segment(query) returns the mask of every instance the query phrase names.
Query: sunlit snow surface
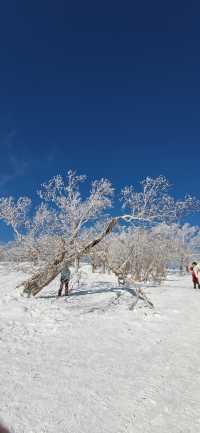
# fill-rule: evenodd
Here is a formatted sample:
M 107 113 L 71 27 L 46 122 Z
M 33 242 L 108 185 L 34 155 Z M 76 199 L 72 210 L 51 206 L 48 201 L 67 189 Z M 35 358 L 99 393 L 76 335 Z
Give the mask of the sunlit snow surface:
M 73 280 L 71 297 L 56 298 L 59 281 L 59 277 L 39 294 L 37 298 L 24 299 L 14 287 L 27 277 L 23 272 L 11 271 L 9 267 L 0 265 L 0 418 L 16 433 L 191 433 L 198 433 L 200 429 L 200 291 L 192 289 L 190 276 L 181 277 L 175 274 L 170 274 L 167 281 L 160 286 L 146 286 L 146 293 L 155 306 L 155 310 L 150 310 L 141 300 L 133 312 L 128 309 L 134 297 L 127 291 L 119 289 L 116 278 L 112 275 L 96 273 L 92 274 L 88 266 L 83 267 L 78 287 L 77 281 Z

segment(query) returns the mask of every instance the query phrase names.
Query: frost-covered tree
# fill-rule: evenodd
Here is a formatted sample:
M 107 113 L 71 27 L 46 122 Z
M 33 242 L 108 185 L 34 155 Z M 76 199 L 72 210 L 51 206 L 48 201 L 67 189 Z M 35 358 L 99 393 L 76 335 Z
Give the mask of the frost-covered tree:
M 171 224 L 170 226 L 162 225 L 160 229 L 162 230 L 165 240 L 173 245 L 173 250 L 171 258 L 171 263 L 176 264 L 179 268 L 182 273 L 184 268 L 189 262 L 194 250 L 194 246 L 197 242 L 198 237 L 199 229 L 198 227 L 194 227 L 187 223 L 186 223 L 181 226 L 178 224 Z
M 180 263 L 187 264 L 190 256 L 192 255 L 193 247 L 198 232 L 197 228 L 185 223 L 182 227 L 176 224 L 169 225 L 162 223 L 152 227 L 130 227 L 127 229 L 122 228 L 121 230 L 112 234 L 106 241 L 106 247 L 103 251 L 107 269 L 111 269 L 117 276 L 122 276 L 125 281 L 128 275 L 132 281 L 146 281 L 148 280 L 159 281 L 165 277 L 167 272 L 167 268 L 172 265 L 180 266 Z M 96 260 L 97 265 L 100 261 L 102 244 L 99 244 L 92 254 Z
M 13 228 L 16 238 L 14 248 L 18 249 L 19 256 L 30 258 L 33 262 L 38 264 L 38 271 L 28 280 L 24 283 L 25 291 L 34 295 L 38 293 L 42 288 L 55 278 L 62 268 L 64 261 L 71 262 L 87 254 L 109 235 L 119 221 L 131 223 L 133 229 L 138 223 L 150 227 L 161 222 L 171 223 L 179 219 L 187 213 L 200 210 L 200 202 L 190 196 L 186 196 L 183 200 L 176 200 L 168 194 L 169 184 L 166 178 L 161 176 L 157 178 L 147 178 L 141 182 L 141 191 L 137 192 L 132 186 L 123 188 L 121 197 L 123 209 L 128 209 L 129 213 L 124 215 L 108 218 L 107 222 L 100 231 L 93 235 L 92 230 L 97 222 L 101 222 L 101 220 L 112 206 L 113 188 L 110 182 L 106 179 L 96 180 L 92 182 L 88 197 L 81 193 L 81 184 L 86 181 L 86 176 L 79 176 L 74 171 L 69 171 L 65 180 L 59 175 L 54 177 L 48 182 L 43 184 L 38 194 L 41 201 L 36 210 L 30 209 L 31 202 L 30 198 L 21 198 L 16 201 L 9 197 L 0 198 L 0 219 Z M 121 241 L 121 248 L 124 256 L 123 269 L 127 266 L 133 248 L 131 240 L 130 245 L 124 247 Z M 112 241 L 115 242 L 115 235 Z M 127 237 L 126 242 L 130 241 Z
M 181 219 L 181 218 L 189 213 L 200 210 L 200 201 L 190 195 L 186 195 L 183 200 L 175 200 L 168 192 L 170 185 L 168 180 L 163 175 L 156 178 L 146 177 L 141 183 L 142 191 L 136 192 L 133 186 L 125 187 L 122 191 L 121 199 L 123 204 L 123 209 L 127 208 L 131 213 L 134 219 L 148 222 L 151 224 L 160 222 L 171 223 Z
M 2 220 L 7 224 L 5 225 L 10 226 L 13 230 L 16 236 L 17 240 L 21 241 L 22 237 L 22 233 L 21 230 L 25 229 L 27 222 L 27 213 L 30 207 L 31 203 L 31 199 L 30 199 L 26 197 L 20 197 L 16 202 L 13 197 L 3 197 L 1 198 L 0 199 L 0 220 Z
M 108 180 L 104 179 L 92 182 L 89 195 L 84 199 L 80 191 L 80 185 L 86 180 L 86 176 L 77 176 L 75 172 L 69 171 L 65 181 L 60 175 L 53 178 L 47 183 L 44 183 L 39 192 L 41 203 L 34 213 L 32 211 L 32 217 L 27 217 L 27 210 L 31 202 L 28 198 L 21 198 L 16 202 L 11 198 L 2 198 L 0 204 L 0 217 L 4 222 L 12 227 L 16 236 L 16 242 L 14 246 L 18 255 L 24 258 L 26 257 L 41 265 L 40 270 L 35 280 L 31 283 L 31 287 L 36 289 L 34 293 L 47 283 L 53 279 L 60 270 L 60 266 L 63 260 L 71 261 L 78 257 L 84 249 L 90 245 L 87 232 L 87 225 L 92 225 L 112 204 L 113 189 L 111 184 Z
M 122 230 L 121 233 L 116 233 L 111 241 L 107 251 L 107 265 L 118 277 L 121 276 L 125 281 L 128 275 L 132 281 L 146 281 L 150 279 L 156 280 L 164 276 L 164 265 L 168 258 L 169 249 L 166 248 L 166 244 L 158 234 L 154 232 L 154 228 L 130 228 L 127 230 Z

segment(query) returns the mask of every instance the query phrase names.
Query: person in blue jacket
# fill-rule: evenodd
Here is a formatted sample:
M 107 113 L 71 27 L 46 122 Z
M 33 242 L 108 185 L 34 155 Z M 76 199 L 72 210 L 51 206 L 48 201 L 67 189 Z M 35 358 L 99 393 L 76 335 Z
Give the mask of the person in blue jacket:
M 71 275 L 70 270 L 67 263 L 64 263 L 61 273 L 60 287 L 58 291 L 58 296 L 61 296 L 62 294 L 62 292 L 63 288 L 65 292 L 65 296 L 68 296 L 69 294 L 69 285 L 70 277 Z

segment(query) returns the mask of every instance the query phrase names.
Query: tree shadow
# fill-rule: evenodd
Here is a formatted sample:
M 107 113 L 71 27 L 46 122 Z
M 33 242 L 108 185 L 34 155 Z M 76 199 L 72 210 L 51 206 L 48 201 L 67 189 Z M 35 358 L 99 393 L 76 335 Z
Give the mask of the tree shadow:
M 97 289 L 81 290 L 75 291 L 70 294 L 70 296 L 80 296 L 97 294 L 106 293 L 110 293 L 127 292 L 133 295 L 135 294 L 136 296 L 136 292 L 134 289 L 126 287 L 120 286 L 119 287 L 103 288 Z
M 132 295 L 133 296 L 137 296 L 137 293 L 136 289 L 127 287 L 119 286 L 120 287 L 100 288 L 96 289 L 78 290 L 72 292 L 67 296 L 63 295 L 62 297 L 66 298 L 67 299 L 69 298 L 82 296 L 89 295 L 112 293 L 117 293 L 121 292 L 122 293 L 126 293 L 126 292 Z M 56 295 L 39 295 L 41 296 L 37 296 L 36 299 L 47 299 L 45 300 L 52 299 L 57 299 L 61 298 Z

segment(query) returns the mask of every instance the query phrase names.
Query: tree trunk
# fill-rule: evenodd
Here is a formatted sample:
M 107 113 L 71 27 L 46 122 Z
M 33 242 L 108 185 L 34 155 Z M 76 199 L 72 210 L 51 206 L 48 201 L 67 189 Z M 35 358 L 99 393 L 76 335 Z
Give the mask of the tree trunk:
M 184 265 L 183 267 L 184 259 L 181 257 L 179 269 L 180 273 L 180 275 L 183 275 Z
M 81 257 L 77 256 L 75 258 L 74 264 L 75 268 L 75 272 L 77 273 L 79 269 L 80 265 L 80 258 Z
M 96 265 L 93 261 L 92 263 L 92 272 L 93 274 L 96 270 Z
M 61 270 L 63 265 L 63 260 L 65 255 L 63 252 L 62 255 L 51 264 L 46 267 L 43 271 L 39 272 L 36 274 L 30 279 L 23 284 L 24 285 L 24 289 L 23 293 L 28 294 L 28 296 L 33 295 L 34 297 L 38 293 L 55 278 L 59 274 Z
M 106 263 L 107 262 L 103 261 L 102 266 L 102 271 L 105 275 L 106 271 Z

